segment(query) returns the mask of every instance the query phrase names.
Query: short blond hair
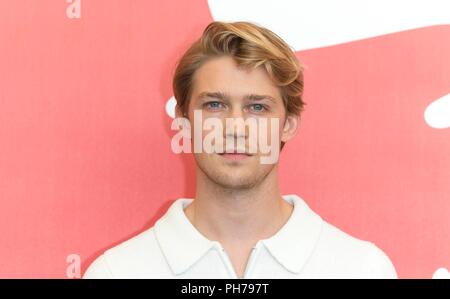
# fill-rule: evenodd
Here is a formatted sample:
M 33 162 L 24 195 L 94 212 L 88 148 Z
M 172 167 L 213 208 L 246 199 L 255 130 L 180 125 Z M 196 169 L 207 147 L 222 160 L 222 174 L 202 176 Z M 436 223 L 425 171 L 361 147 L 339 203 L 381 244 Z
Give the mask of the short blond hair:
M 185 114 L 187 110 L 192 90 L 194 74 L 208 59 L 225 55 L 231 56 L 237 62 L 238 66 L 256 68 L 263 65 L 273 82 L 279 88 L 287 113 L 300 115 L 304 108 L 305 103 L 302 98 L 304 85 L 303 76 L 303 67 L 296 57 L 292 49 L 276 34 L 265 28 L 249 22 L 234 22 L 230 23 L 213 21 L 205 29 L 201 37 L 191 45 L 178 62 L 174 75 L 172 85 L 178 108 Z

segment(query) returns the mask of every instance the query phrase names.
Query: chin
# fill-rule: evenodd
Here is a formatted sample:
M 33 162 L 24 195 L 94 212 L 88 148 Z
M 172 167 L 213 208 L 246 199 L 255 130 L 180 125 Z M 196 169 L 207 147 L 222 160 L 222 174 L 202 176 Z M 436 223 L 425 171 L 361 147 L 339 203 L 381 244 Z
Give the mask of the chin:
M 237 190 L 242 189 L 246 189 L 250 188 L 255 185 L 258 179 L 254 172 L 246 170 L 225 170 L 222 165 L 215 168 L 212 166 L 210 166 L 205 168 L 201 167 L 201 168 L 204 173 L 211 181 L 220 186 L 227 189 L 235 189 Z
M 256 181 L 250 180 L 245 181 L 243 180 L 239 180 L 234 179 L 230 180 L 217 180 L 215 181 L 216 183 L 217 184 L 223 187 L 223 188 L 235 190 L 242 190 L 251 189 L 256 183 Z
M 196 163 L 200 169 L 209 180 L 222 187 L 228 189 L 243 190 L 252 188 L 260 183 L 267 175 L 271 171 L 272 167 L 264 167 L 260 169 L 261 166 L 255 165 L 254 161 L 246 161 L 245 163 L 232 161 L 224 161 L 223 158 L 212 155 L 210 156 L 196 156 Z M 255 156 L 250 159 L 256 158 Z
M 225 188 L 240 190 L 244 189 L 248 189 L 253 187 L 258 184 L 263 176 L 256 171 L 249 169 L 236 170 L 219 172 L 210 172 L 206 174 L 209 178 L 217 184 Z

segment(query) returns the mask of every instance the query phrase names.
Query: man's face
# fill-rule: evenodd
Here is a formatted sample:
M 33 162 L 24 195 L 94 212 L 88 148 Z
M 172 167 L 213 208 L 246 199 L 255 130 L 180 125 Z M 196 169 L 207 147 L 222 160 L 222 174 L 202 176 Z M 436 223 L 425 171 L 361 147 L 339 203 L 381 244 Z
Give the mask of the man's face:
M 258 123 L 260 119 L 266 118 L 267 124 L 266 142 L 271 146 L 271 139 L 279 147 L 281 141 L 287 141 L 292 134 L 292 121 L 297 124 L 296 117 L 289 122 L 290 129 L 286 134 L 284 126 L 286 118 L 286 112 L 279 89 L 275 86 L 262 66 L 256 69 L 250 70 L 240 69 L 231 57 L 225 56 L 209 60 L 198 69 L 194 76 L 194 83 L 187 113 L 192 126 L 192 136 L 194 136 L 194 111 L 201 111 L 203 124 L 207 118 L 216 118 L 220 120 L 223 126 L 223 131 L 220 135 L 224 151 L 231 145 L 230 141 L 234 140 L 234 150 L 238 149 L 238 141 L 242 138 L 247 154 L 249 150 L 249 141 L 250 136 L 248 128 L 243 131 L 227 135 L 227 118 L 241 118 L 245 121 L 249 118 L 254 118 Z M 201 153 L 194 153 L 197 166 L 210 180 L 227 189 L 247 189 L 255 186 L 262 182 L 278 163 L 262 164 L 259 157 L 268 155 L 261 153 L 259 142 L 259 135 L 252 135 L 256 138 L 257 152 L 246 155 L 230 154 L 223 154 L 222 152 L 208 153 L 203 150 Z M 276 118 L 280 125 L 275 139 L 271 131 L 271 118 Z M 202 130 L 202 141 L 210 131 Z M 251 97 L 245 97 L 248 95 L 259 95 Z

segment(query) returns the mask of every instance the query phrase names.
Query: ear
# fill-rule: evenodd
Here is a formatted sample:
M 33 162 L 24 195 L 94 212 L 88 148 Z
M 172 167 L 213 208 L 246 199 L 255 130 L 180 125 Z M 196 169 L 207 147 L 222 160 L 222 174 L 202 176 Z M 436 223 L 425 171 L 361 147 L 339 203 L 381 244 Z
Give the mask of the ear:
M 282 142 L 286 142 L 293 138 L 296 134 L 298 129 L 299 123 L 299 116 L 295 114 L 288 114 L 287 116 L 282 130 L 281 139 Z

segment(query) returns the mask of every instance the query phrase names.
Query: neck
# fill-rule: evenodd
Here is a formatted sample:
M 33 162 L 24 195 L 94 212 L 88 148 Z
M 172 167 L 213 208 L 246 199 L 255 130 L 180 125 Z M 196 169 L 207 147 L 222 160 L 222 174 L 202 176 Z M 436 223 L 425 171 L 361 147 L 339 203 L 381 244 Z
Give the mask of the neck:
M 195 200 L 185 210 L 186 215 L 193 225 L 206 237 L 211 240 L 215 240 L 225 244 L 255 244 L 258 240 L 268 238 L 276 233 L 286 222 L 289 218 L 292 211 L 292 205 L 286 202 L 282 197 L 279 191 L 278 180 L 278 165 L 272 169 L 272 170 L 261 183 L 251 189 L 231 190 L 218 185 L 208 179 L 204 173 L 197 169 L 197 188 Z

